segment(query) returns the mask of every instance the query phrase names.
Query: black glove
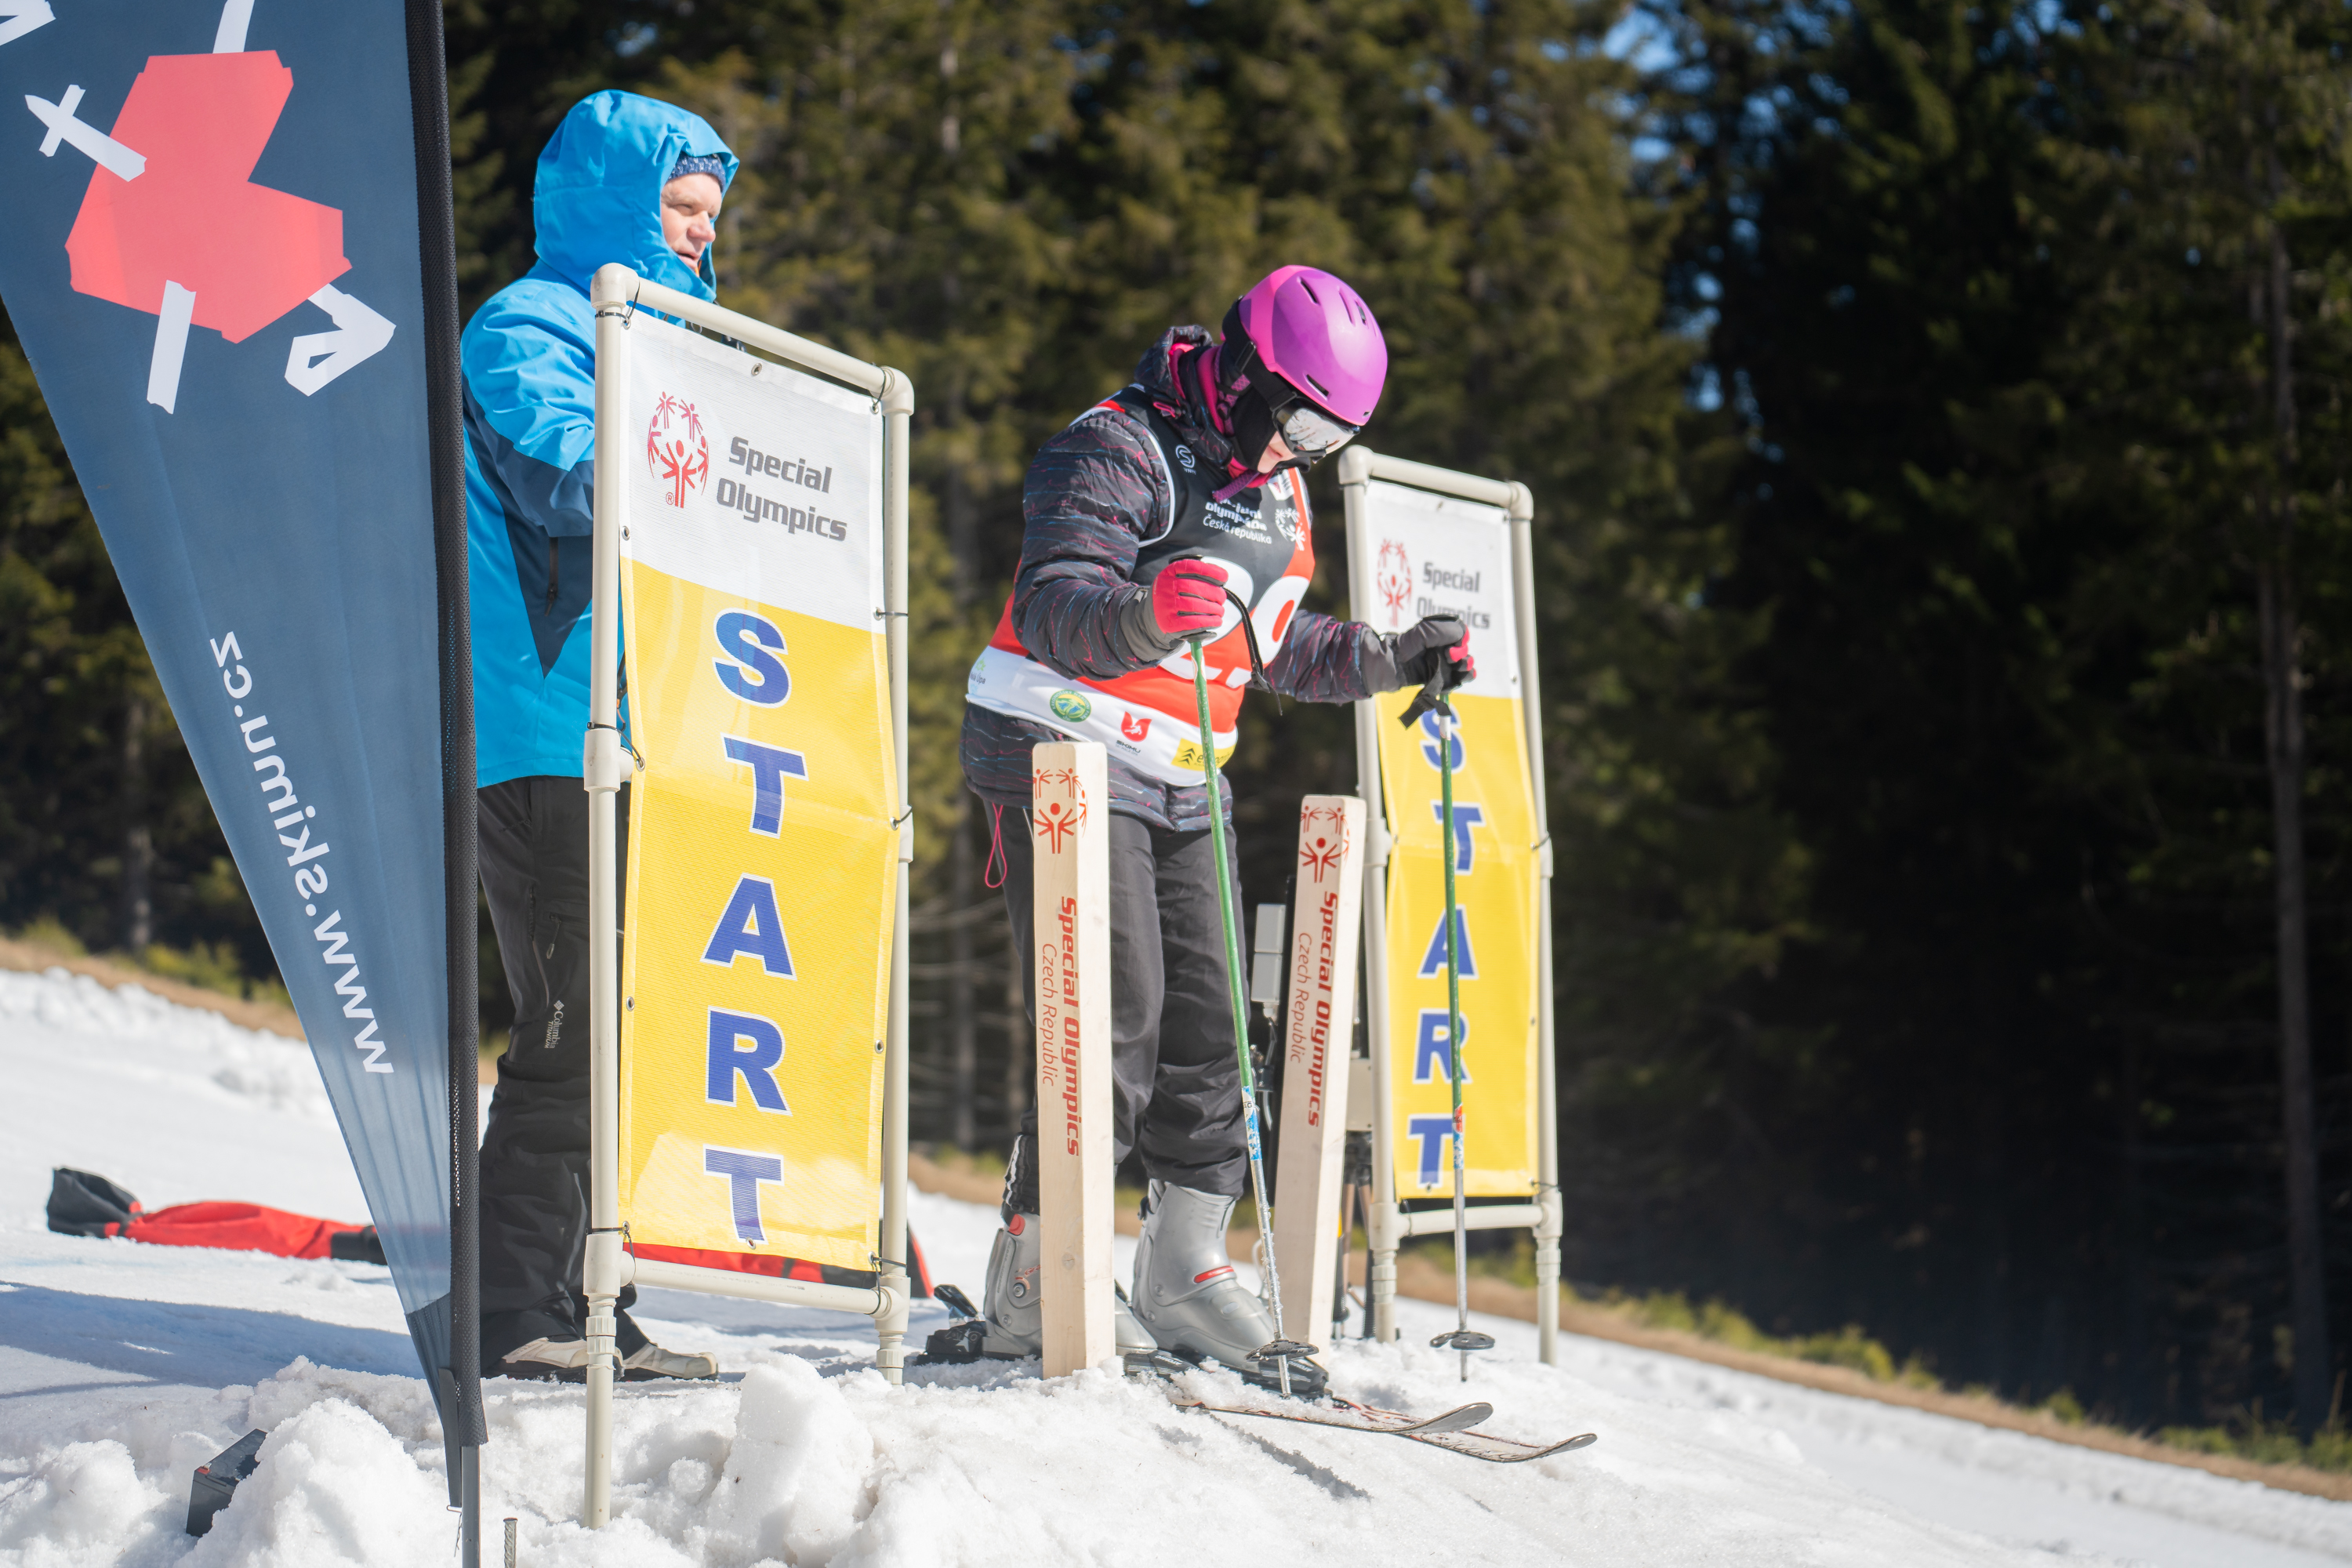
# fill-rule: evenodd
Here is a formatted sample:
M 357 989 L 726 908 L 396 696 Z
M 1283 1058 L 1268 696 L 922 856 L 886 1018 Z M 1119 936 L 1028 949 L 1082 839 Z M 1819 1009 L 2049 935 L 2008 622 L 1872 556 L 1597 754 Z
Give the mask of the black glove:
M 1393 658 L 1402 686 L 1422 686 L 1443 668 L 1448 677 L 1441 689 L 1451 691 L 1474 679 L 1476 668 L 1468 649 L 1469 628 L 1460 617 L 1449 615 L 1427 616 L 1394 637 Z

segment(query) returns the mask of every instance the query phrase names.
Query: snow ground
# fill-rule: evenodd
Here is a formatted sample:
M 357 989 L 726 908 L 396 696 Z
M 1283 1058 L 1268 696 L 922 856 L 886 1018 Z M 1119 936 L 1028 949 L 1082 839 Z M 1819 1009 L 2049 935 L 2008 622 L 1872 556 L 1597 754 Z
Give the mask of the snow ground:
M 2352 1507 L 1829 1394 L 1598 1341 L 1565 1336 L 1559 1368 L 1537 1365 L 1530 1324 L 1481 1319 L 1501 1345 L 1458 1384 L 1452 1356 L 1421 1348 L 1451 1312 L 1404 1302 L 1402 1346 L 1345 1342 L 1325 1358 L 1344 1393 L 1416 1410 L 1489 1398 L 1495 1432 L 1535 1439 L 1597 1430 L 1593 1448 L 1522 1466 L 1492 1466 L 1395 1439 L 1176 1412 L 1158 1389 L 1097 1373 L 1048 1385 L 1017 1365 L 918 1371 L 896 1392 L 871 1371 L 872 1329 L 861 1319 L 649 1290 L 637 1316 L 669 1344 L 719 1350 L 731 1378 L 715 1386 L 627 1385 L 618 1402 L 615 1523 L 599 1536 L 577 1528 L 583 1411 L 576 1389 L 490 1384 L 486 1514 L 519 1518 L 524 1564 L 1151 1563 L 1176 1551 L 1226 1561 L 1815 1564 L 2113 1563 L 2278 1568 L 2352 1561 Z M 0 975 L 0 1069 L 12 1091 L 13 1133 L 0 1146 L 0 1565 L 416 1563 L 452 1555 L 438 1430 L 384 1268 L 53 1237 L 42 1226 L 49 1166 L 70 1163 L 114 1176 L 151 1204 L 238 1198 L 356 1220 L 357 1187 L 304 1048 L 147 995 L 54 973 Z M 201 1542 L 181 1533 L 190 1470 L 254 1426 L 271 1431 L 261 1467 Z M 993 1213 L 919 1195 L 912 1216 L 938 1277 L 978 1290 Z M 916 1342 L 947 1317 L 923 1301 L 912 1325 Z M 1234 1392 L 1229 1381 L 1197 1373 L 1202 1392 Z

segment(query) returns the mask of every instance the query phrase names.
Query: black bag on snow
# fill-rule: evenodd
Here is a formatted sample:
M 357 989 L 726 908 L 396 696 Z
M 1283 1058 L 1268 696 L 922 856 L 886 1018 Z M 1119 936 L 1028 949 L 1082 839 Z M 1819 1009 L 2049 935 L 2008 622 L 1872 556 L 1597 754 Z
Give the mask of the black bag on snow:
M 106 1178 L 86 1172 L 58 1166 L 53 1170 L 53 1184 L 47 1209 L 47 1229 L 61 1234 L 101 1237 L 108 1234 L 108 1226 L 126 1225 L 144 1212 L 135 1196 Z

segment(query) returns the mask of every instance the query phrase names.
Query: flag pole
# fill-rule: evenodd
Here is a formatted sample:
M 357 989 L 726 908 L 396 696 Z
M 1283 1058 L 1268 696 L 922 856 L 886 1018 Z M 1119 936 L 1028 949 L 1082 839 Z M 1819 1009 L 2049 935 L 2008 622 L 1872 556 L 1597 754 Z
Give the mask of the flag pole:
M 415 165 L 437 614 L 436 641 L 441 720 L 445 938 L 447 1004 L 450 1187 L 448 1359 L 439 1378 L 451 1506 L 461 1511 L 460 1568 L 478 1568 L 480 1558 L 479 1450 L 487 1436 L 480 1391 L 478 1226 L 478 943 L 476 796 L 467 531 L 460 405 L 459 332 L 445 48 L 441 0 L 405 0 L 405 23 Z

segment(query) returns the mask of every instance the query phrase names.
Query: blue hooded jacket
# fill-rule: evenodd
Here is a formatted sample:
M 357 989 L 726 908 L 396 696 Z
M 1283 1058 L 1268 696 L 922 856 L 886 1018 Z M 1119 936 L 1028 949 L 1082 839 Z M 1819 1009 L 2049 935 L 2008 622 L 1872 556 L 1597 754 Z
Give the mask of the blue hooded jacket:
M 634 94 L 604 90 L 572 107 L 539 159 L 533 196 L 539 264 L 476 312 L 461 335 L 478 775 L 481 786 L 530 775 L 579 776 L 588 716 L 593 413 L 593 319 L 587 290 L 597 268 L 619 261 L 667 288 L 715 300 L 715 275 L 708 250 L 695 272 L 663 242 L 659 205 L 669 172 L 682 156 L 718 157 L 730 185 L 739 162 L 709 124 L 693 113 Z

